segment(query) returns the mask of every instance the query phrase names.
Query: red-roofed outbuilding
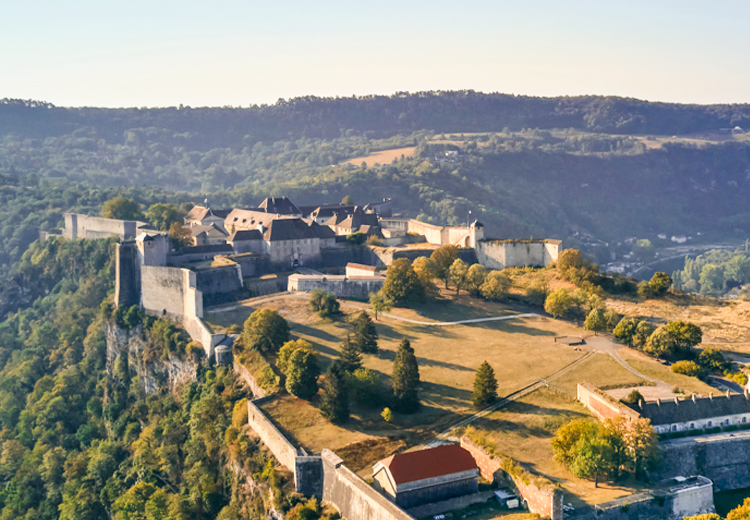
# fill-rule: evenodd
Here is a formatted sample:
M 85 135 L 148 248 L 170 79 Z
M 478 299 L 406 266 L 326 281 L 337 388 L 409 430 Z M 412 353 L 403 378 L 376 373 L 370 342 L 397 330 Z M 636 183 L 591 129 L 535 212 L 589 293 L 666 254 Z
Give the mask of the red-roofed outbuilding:
M 479 471 L 476 462 L 469 452 L 457 445 L 445 445 L 439 447 L 404 453 L 396 454 L 381 460 L 374 465 L 374 487 L 402 508 L 407 508 L 423 504 L 446 500 L 454 497 L 477 492 Z

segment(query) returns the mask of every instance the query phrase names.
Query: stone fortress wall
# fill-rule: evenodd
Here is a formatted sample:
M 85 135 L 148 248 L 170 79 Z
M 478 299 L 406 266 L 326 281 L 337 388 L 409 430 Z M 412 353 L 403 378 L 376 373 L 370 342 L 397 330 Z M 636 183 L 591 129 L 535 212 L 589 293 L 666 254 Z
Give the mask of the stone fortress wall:
M 477 242 L 475 249 L 478 262 L 490 269 L 503 269 L 507 267 L 536 266 L 546 267 L 556 261 L 562 249 L 561 241 L 548 239 L 540 240 L 502 240 L 484 239 Z
M 142 225 L 148 225 L 144 222 L 124 220 L 109 219 L 98 217 L 91 217 L 86 215 L 69 213 L 65 213 L 64 216 L 65 227 L 63 231 L 63 237 L 70 239 L 96 239 L 114 237 L 118 237 L 122 240 L 127 240 L 134 239 L 137 235 L 138 227 Z

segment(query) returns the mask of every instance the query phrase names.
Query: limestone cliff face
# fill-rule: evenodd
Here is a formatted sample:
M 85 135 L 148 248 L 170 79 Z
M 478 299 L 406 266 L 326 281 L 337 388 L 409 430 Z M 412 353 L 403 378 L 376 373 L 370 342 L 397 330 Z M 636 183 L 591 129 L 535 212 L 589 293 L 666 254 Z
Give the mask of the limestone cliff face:
M 172 354 L 166 359 L 149 359 L 149 334 L 140 325 L 131 330 L 124 330 L 113 324 L 105 322 L 103 326 L 105 331 L 107 346 L 107 362 L 106 367 L 108 374 L 112 374 L 115 362 L 123 353 L 127 352 L 129 368 L 138 375 L 146 394 L 153 394 L 166 385 L 173 393 L 185 383 L 196 379 L 197 364 L 192 361 L 181 359 Z

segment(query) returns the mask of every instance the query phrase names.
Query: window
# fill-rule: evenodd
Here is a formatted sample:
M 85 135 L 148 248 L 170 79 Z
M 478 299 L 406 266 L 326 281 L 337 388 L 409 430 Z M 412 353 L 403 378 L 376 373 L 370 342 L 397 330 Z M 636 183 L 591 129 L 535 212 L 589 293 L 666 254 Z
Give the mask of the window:
M 690 423 L 690 427 L 691 431 L 693 429 L 695 429 L 695 423 Z
M 707 424 L 708 427 L 712 427 L 712 421 L 709 420 Z
M 676 431 L 677 429 L 677 425 L 672 425 L 672 431 Z
M 742 417 L 742 421 L 740 422 L 745 423 L 746 423 L 746 417 Z

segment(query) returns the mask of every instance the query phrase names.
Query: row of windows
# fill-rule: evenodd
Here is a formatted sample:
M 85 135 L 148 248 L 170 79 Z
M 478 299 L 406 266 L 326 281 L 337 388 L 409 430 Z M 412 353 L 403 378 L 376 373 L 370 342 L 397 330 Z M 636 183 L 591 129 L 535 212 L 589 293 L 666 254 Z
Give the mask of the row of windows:
M 716 422 L 709 420 L 705 424 L 692 422 L 691 422 L 688 427 L 681 427 L 676 424 L 671 424 L 671 431 L 686 430 L 693 430 L 697 428 L 699 429 L 705 427 L 710 428 L 714 426 L 727 426 L 733 423 L 732 422 L 731 419 L 724 419 L 724 420 Z M 747 417 L 743 416 L 740 420 L 735 421 L 735 424 L 743 424 L 747 423 Z M 658 428 L 661 431 L 670 431 L 670 426 Z

